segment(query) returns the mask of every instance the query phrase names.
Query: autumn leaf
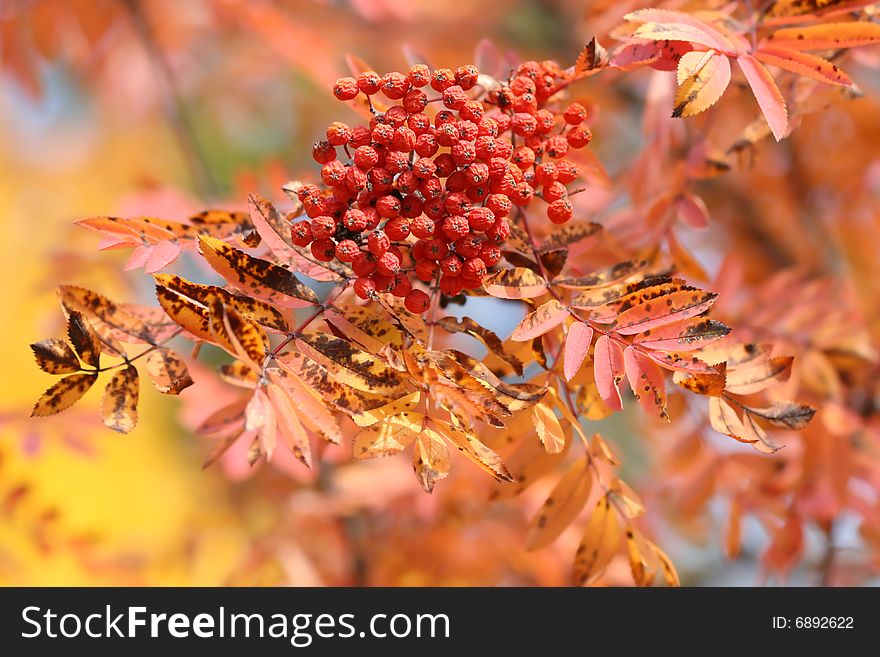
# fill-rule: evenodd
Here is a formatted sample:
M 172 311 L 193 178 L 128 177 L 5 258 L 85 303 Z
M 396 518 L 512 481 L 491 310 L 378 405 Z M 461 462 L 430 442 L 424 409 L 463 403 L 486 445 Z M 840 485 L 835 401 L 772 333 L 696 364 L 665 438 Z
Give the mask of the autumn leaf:
M 607 566 L 616 553 L 620 542 L 620 524 L 616 514 L 612 507 L 610 498 L 608 494 L 602 496 L 591 514 L 585 531 L 576 552 L 574 567 L 574 580 L 580 586 L 595 581 L 605 570 Z
M 257 448 L 256 453 L 250 453 L 248 459 L 249 464 L 254 465 L 261 455 L 265 455 L 267 460 L 271 462 L 277 442 L 278 427 L 275 409 L 264 388 L 258 387 L 245 408 L 245 429 L 250 432 L 256 432 L 257 436 L 255 443 Z
M 586 459 L 580 458 L 571 465 L 557 483 L 532 520 L 527 534 L 526 543 L 527 549 L 532 550 L 538 549 L 551 543 L 570 525 L 585 506 L 591 490 L 593 481 Z
M 683 41 L 701 45 L 722 52 L 730 52 L 735 50 L 733 44 L 719 31 L 710 25 L 687 13 L 669 10 L 648 8 L 631 12 L 624 15 L 625 20 L 642 23 L 633 34 L 634 38 L 658 41 Z
M 392 395 L 404 391 L 406 384 L 400 374 L 380 361 L 377 357 L 358 349 L 347 341 L 325 334 L 308 334 L 296 339 L 296 345 L 302 354 L 326 368 L 338 381 L 361 391 Z
M 735 394 L 751 394 L 765 389 L 774 384 L 788 380 L 794 359 L 790 357 L 777 357 L 755 364 L 728 368 L 726 390 Z
M 580 53 L 575 63 L 573 73 L 575 78 L 583 77 L 608 65 L 609 60 L 607 51 L 598 42 L 594 36 Z
M 623 377 L 625 370 L 623 348 L 605 333 L 598 338 L 594 350 L 594 371 L 596 384 L 602 400 L 613 410 L 622 410 L 622 401 L 619 389 L 619 384 Z
M 287 447 L 295 457 L 307 467 L 311 467 L 311 448 L 308 436 L 301 422 L 293 401 L 285 389 L 273 382 L 267 386 L 266 390 L 269 400 L 273 407 L 278 429 Z
M 563 360 L 563 368 L 564 376 L 568 382 L 572 379 L 580 368 L 590 348 L 593 335 L 593 329 L 587 324 L 583 322 L 577 321 L 571 324 L 565 338 Z
M 664 375 L 657 364 L 644 354 L 637 350 L 632 345 L 624 349 L 624 357 L 625 371 L 631 388 L 640 405 L 648 411 L 659 414 L 659 418 L 669 421 L 666 405 L 667 405 Z
M 744 407 L 750 414 L 760 417 L 773 425 L 781 428 L 797 430 L 807 426 L 817 411 L 808 405 L 791 402 L 778 402 L 770 406 L 762 408 Z
M 546 238 L 542 242 L 540 246 L 540 251 L 544 253 L 555 251 L 595 236 L 602 230 L 601 224 L 590 222 L 580 222 L 572 221 L 556 229 Z
M 92 386 L 98 378 L 97 373 L 75 373 L 63 378 L 45 392 L 36 403 L 31 413 L 31 417 L 43 417 L 53 415 L 63 411 L 75 404 Z
M 146 359 L 146 370 L 151 380 L 158 391 L 167 394 L 178 395 L 183 390 L 194 383 L 182 358 L 172 350 L 165 348 L 158 348 L 149 353 Z
M 614 321 L 612 326 L 617 333 L 628 335 L 638 333 L 674 322 L 690 318 L 703 313 L 717 300 L 717 294 L 698 290 L 681 290 L 663 295 L 627 309 L 620 313 Z
M 564 322 L 570 313 L 557 299 L 551 299 L 540 306 L 525 317 L 514 330 L 510 338 L 515 341 L 528 341 L 546 333 Z
M 801 26 L 778 29 L 769 36 L 767 40 L 773 46 L 783 46 L 799 50 L 826 50 L 848 48 L 864 46 L 880 43 L 880 24 L 864 21 L 826 23 L 801 27 Z
M 40 369 L 51 374 L 61 374 L 78 372 L 82 369 L 79 360 L 73 350 L 65 341 L 53 337 L 30 345 Z
M 249 365 L 256 372 L 261 372 L 267 356 L 267 347 L 268 341 L 265 335 L 257 325 L 244 319 L 241 315 L 232 308 L 228 307 L 220 300 L 216 298 L 209 309 L 211 330 L 216 342 L 225 348 L 233 355 Z
M 472 432 L 462 427 L 434 419 L 431 424 L 443 436 L 457 448 L 461 453 L 499 481 L 511 482 L 515 480 L 502 461 L 500 456 L 481 442 Z
M 465 333 L 480 340 L 490 351 L 512 367 L 515 373 L 519 376 L 523 376 L 523 365 L 519 358 L 507 352 L 500 338 L 492 331 L 482 326 L 470 317 L 457 318 L 452 316 L 446 316 L 437 321 L 437 325 L 450 333 Z
M 88 365 L 98 369 L 101 351 L 101 344 L 98 337 L 81 313 L 72 310 L 68 317 L 68 337 L 74 349 L 81 360 Z
M 491 296 L 507 299 L 521 299 L 538 297 L 547 291 L 547 283 L 545 279 L 531 270 L 523 267 L 515 267 L 511 269 L 503 269 L 489 276 L 484 282 L 484 289 Z
M 764 45 L 755 54 L 756 59 L 762 62 L 821 82 L 845 86 L 852 86 L 852 79 L 832 62 L 818 56 L 782 46 L 770 45 Z
M 115 333 L 116 339 L 129 338 L 139 342 L 153 343 L 154 339 L 147 326 L 142 320 L 127 312 L 108 298 L 94 291 L 79 287 L 62 284 L 59 288 L 59 295 L 63 304 L 69 309 L 77 311 L 90 318 L 94 317 Z M 107 336 L 101 336 L 103 342 Z
M 293 273 L 268 261 L 253 257 L 242 251 L 234 248 L 222 241 L 209 236 L 200 236 L 201 251 L 207 262 L 232 285 L 253 297 L 283 307 L 297 308 L 317 304 L 318 300 L 314 292 L 295 277 Z
M 664 351 L 677 351 L 681 352 L 699 349 L 729 334 L 731 329 L 723 323 L 706 318 L 691 318 L 638 333 L 633 337 L 633 344 L 637 344 L 646 349 L 654 349 Z
M 772 76 L 762 64 L 754 57 L 746 53 L 737 58 L 737 62 L 742 70 L 775 139 L 779 141 L 786 136 L 788 129 L 788 113 L 785 101 Z
M 550 406 L 543 402 L 535 405 L 532 409 L 532 419 L 539 438 L 548 453 L 558 453 L 565 447 L 565 435 L 560 424 L 558 419 Z
M 423 489 L 428 493 L 432 492 L 435 484 L 448 476 L 451 463 L 449 452 L 442 437 L 433 430 L 427 430 L 420 433 L 414 444 L 413 455 L 413 468 L 417 478 Z
M 139 392 L 139 378 L 137 369 L 129 364 L 114 373 L 104 390 L 101 406 L 101 412 L 104 424 L 109 428 L 120 433 L 129 433 L 137 423 L 138 417 L 137 408 Z
M 678 67 L 678 80 L 679 86 L 674 102 L 673 117 L 689 117 L 701 113 L 716 103 L 727 88 L 731 79 L 731 68 L 729 59 L 725 55 L 693 51 L 681 56 Z
M 402 451 L 415 441 L 422 431 L 424 415 L 420 413 L 404 412 L 386 418 L 373 426 L 359 430 L 354 437 L 352 444 L 352 452 L 355 458 L 362 459 L 368 459 L 393 455 Z

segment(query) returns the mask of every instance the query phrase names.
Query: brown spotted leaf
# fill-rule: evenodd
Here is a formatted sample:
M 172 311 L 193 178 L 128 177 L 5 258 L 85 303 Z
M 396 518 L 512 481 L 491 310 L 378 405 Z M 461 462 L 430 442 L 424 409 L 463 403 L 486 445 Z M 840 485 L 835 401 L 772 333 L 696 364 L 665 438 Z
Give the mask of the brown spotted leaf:
M 77 311 L 88 317 L 97 319 L 107 330 L 111 331 L 111 335 L 107 336 L 100 330 L 100 326 L 93 326 L 99 333 L 103 342 L 107 344 L 105 338 L 110 337 L 118 340 L 154 343 L 154 338 L 146 325 L 142 320 L 127 312 L 117 304 L 101 294 L 88 289 L 74 286 L 64 285 L 59 287 L 59 295 L 64 306 L 73 311 Z
M 368 459 L 393 455 L 402 451 L 415 441 L 422 432 L 424 415 L 420 413 L 404 412 L 386 418 L 380 422 L 368 428 L 361 429 L 356 433 L 352 442 L 352 450 L 354 458 L 363 459 Z
M 435 484 L 448 476 L 451 464 L 449 451 L 442 437 L 432 429 L 426 429 L 420 433 L 414 444 L 413 455 L 413 468 L 419 482 L 425 491 L 431 493 Z
M 596 236 L 603 228 L 600 224 L 589 222 L 570 222 L 562 226 L 554 229 L 549 236 L 540 244 L 540 252 L 551 252 L 592 237 Z
M 523 376 L 523 363 L 515 356 L 508 353 L 499 337 L 492 331 L 483 327 L 470 317 L 457 318 L 452 316 L 446 316 L 437 321 L 437 325 L 450 333 L 465 333 L 481 341 L 490 351 L 512 367 L 518 376 Z
M 662 419 L 668 421 L 666 389 L 665 384 L 665 378 L 661 369 L 653 360 L 630 345 L 624 351 L 624 357 L 625 371 L 631 388 L 640 405 L 648 412 L 657 415 Z
M 137 408 L 139 392 L 139 378 L 137 369 L 130 364 L 114 373 L 104 390 L 101 405 L 101 414 L 105 425 L 112 430 L 122 433 L 128 433 L 135 427 L 138 417 Z
M 551 543 L 571 524 L 585 506 L 592 487 L 592 477 L 585 458 L 580 458 L 571 465 L 557 483 L 533 519 L 527 534 L 526 543 L 528 550 L 538 549 Z
M 835 84 L 848 87 L 852 85 L 852 80 L 832 62 L 819 56 L 782 46 L 764 45 L 755 53 L 755 57 L 762 62 L 807 77 L 826 83 Z
M 574 288 L 588 288 L 606 286 L 644 271 L 648 268 L 650 263 L 644 260 L 638 261 L 625 261 L 604 269 L 596 271 L 586 276 L 555 279 L 553 284 Z
M 612 507 L 610 498 L 607 493 L 600 499 L 592 512 L 580 544 L 576 552 L 574 567 L 574 580 L 580 586 L 595 581 L 605 570 L 607 566 L 616 553 L 621 539 L 620 523 L 616 513 Z
M 218 239 L 208 236 L 200 236 L 201 251 L 209 265 L 232 285 L 252 297 L 283 307 L 297 308 L 317 304 L 318 300 L 314 292 L 296 278 L 292 272 L 271 262 L 254 257 Z
M 101 343 L 99 338 L 88 322 L 80 312 L 70 311 L 68 318 L 68 337 L 76 352 L 84 363 L 98 369 L 101 351 Z
M 533 271 L 522 267 L 515 267 L 510 269 L 503 269 L 488 276 L 484 283 L 484 289 L 491 296 L 507 299 L 518 299 L 535 298 L 547 292 L 547 283 L 545 279 Z
M 146 371 L 157 390 L 165 394 L 177 395 L 194 383 L 182 358 L 175 352 L 167 348 L 159 348 L 151 352 L 146 359 Z
M 406 388 L 406 382 L 399 373 L 384 363 L 376 356 L 359 349 L 349 342 L 327 334 L 318 333 L 305 335 L 296 340 L 297 347 L 302 354 L 321 365 L 339 382 L 365 392 L 392 395 L 403 392 Z
M 685 389 L 697 394 L 709 396 L 720 396 L 724 390 L 726 382 L 726 364 L 722 363 L 713 367 L 717 368 L 710 372 L 688 372 L 679 370 L 674 372 L 673 377 L 673 382 Z
M 215 341 L 226 349 L 233 355 L 249 365 L 257 373 L 261 372 L 267 355 L 267 347 L 268 341 L 265 334 L 256 324 L 246 320 L 232 308 L 228 307 L 220 300 L 216 298 L 210 309 L 211 330 L 215 337 Z
M 729 58 L 722 54 L 698 51 L 691 51 L 681 56 L 678 66 L 678 90 L 675 97 L 672 116 L 676 118 L 693 116 L 706 110 L 719 100 L 729 85 L 731 78 L 731 67 Z
M 210 313 L 207 307 L 192 301 L 183 295 L 161 285 L 156 284 L 156 295 L 161 307 L 172 320 L 195 337 L 210 342 L 215 342 L 216 339 L 210 329 Z
M 40 369 L 51 374 L 62 374 L 78 372 L 82 369 L 79 360 L 73 350 L 65 341 L 55 338 L 49 338 L 30 345 Z
M 799 50 L 826 50 L 856 47 L 880 43 L 880 23 L 852 21 L 854 22 L 845 22 L 826 23 L 814 25 L 789 27 L 777 30 L 768 37 L 767 43 L 773 46 L 782 46 Z
M 621 334 L 628 335 L 645 331 L 674 322 L 690 318 L 705 312 L 717 300 L 717 294 L 698 290 L 681 290 L 664 295 L 623 311 L 615 320 L 613 326 L 615 331 Z
M 491 475 L 497 480 L 511 482 L 515 480 L 497 453 L 485 445 L 471 432 L 462 427 L 441 421 L 433 421 L 432 426 L 447 439 L 465 456 Z
M 729 334 L 731 329 L 723 323 L 706 318 L 691 318 L 639 333 L 634 336 L 633 343 L 647 349 L 682 352 L 701 348 Z
M 791 402 L 778 402 L 770 406 L 762 408 L 745 407 L 750 414 L 758 416 L 773 425 L 781 428 L 799 430 L 807 426 L 817 411 L 808 405 Z
M 751 365 L 746 365 L 728 369 L 727 376 L 726 390 L 734 394 L 751 394 L 765 389 L 775 384 L 786 381 L 790 377 L 793 357 L 775 357 L 763 362 Z
M 63 378 L 45 392 L 36 403 L 31 413 L 31 417 L 43 417 L 53 415 L 63 411 L 75 404 L 92 386 L 98 378 L 97 373 L 75 373 Z
M 550 299 L 526 316 L 513 331 L 511 335 L 511 340 L 523 342 L 531 340 L 548 332 L 563 323 L 570 313 L 557 299 Z

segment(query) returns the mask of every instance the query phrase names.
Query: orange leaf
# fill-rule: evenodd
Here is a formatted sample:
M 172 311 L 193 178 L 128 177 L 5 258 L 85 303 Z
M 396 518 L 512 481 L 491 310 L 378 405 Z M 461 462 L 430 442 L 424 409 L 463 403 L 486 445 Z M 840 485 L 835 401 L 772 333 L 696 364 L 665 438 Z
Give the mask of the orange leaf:
M 672 114 L 673 118 L 694 116 L 706 110 L 717 102 L 729 85 L 731 77 L 731 66 L 727 56 L 696 51 L 691 51 L 680 58 L 678 68 L 678 78 L 679 86 L 674 102 L 674 108 Z
M 785 101 L 772 76 L 762 64 L 754 57 L 747 54 L 738 56 L 737 61 L 740 67 L 777 142 L 785 137 L 788 129 L 788 114 Z
M 768 42 L 774 46 L 780 45 L 801 50 L 828 50 L 863 46 L 880 43 L 880 24 L 869 22 L 854 22 L 847 22 L 827 23 L 802 27 L 792 27 L 780 29 L 776 31 L 768 37 Z
M 624 375 L 625 366 L 622 347 L 607 335 L 602 334 L 597 341 L 594 350 L 594 375 L 599 394 L 605 403 L 613 410 L 622 410 L 622 400 L 618 386 Z
M 525 317 L 514 330 L 511 335 L 511 340 L 523 342 L 531 340 L 548 332 L 561 324 L 569 316 L 569 312 L 557 299 L 551 299 L 540 306 Z
M 586 529 L 576 553 L 574 567 L 574 577 L 577 584 L 582 585 L 594 581 L 602 574 L 617 551 L 620 541 L 620 524 L 616 514 L 612 507 L 609 495 L 605 494 L 598 502 L 590 517 Z
M 791 72 L 823 82 L 845 86 L 852 86 L 852 79 L 833 63 L 821 57 L 782 46 L 770 45 L 765 45 L 755 53 L 755 57 L 763 62 Z
M 658 413 L 661 418 L 668 421 L 665 381 L 663 373 L 655 362 L 648 357 L 631 346 L 625 348 L 624 355 L 625 370 L 631 388 L 636 398 L 645 410 Z
M 592 477 L 585 458 L 580 458 L 571 465 L 557 483 L 532 520 L 526 539 L 527 549 L 532 550 L 538 549 L 551 543 L 566 529 L 582 510 L 588 499 L 592 486 Z
M 520 299 L 537 297 L 547 292 L 547 283 L 545 279 L 528 268 L 520 267 L 509 269 L 503 269 L 489 276 L 484 283 L 485 291 L 491 296 L 507 299 Z
M 574 377 L 581 366 L 590 348 L 594 331 L 590 326 L 583 322 L 577 321 L 571 325 L 565 338 L 563 370 L 565 378 L 569 381 Z

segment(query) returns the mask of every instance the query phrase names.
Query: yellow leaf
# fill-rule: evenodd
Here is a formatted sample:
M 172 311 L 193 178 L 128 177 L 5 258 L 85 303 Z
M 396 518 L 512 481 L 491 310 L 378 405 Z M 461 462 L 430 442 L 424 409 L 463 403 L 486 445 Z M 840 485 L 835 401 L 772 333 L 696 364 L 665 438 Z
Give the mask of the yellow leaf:
M 574 579 L 579 586 L 595 581 L 604 571 L 609 563 L 616 553 L 620 542 L 620 525 L 616 513 L 613 508 L 609 496 L 606 494 L 599 500 L 590 517 L 586 529 L 576 553 L 574 567 Z
M 273 383 L 267 386 L 268 398 L 274 409 L 278 429 L 293 455 L 307 467 L 311 467 L 311 448 L 308 436 L 293 405 L 293 401 L 283 387 Z
M 87 392 L 97 379 L 97 373 L 77 373 L 63 378 L 47 390 L 36 403 L 31 413 L 31 417 L 43 417 L 53 415 L 65 410 L 74 404 Z
M 128 433 L 135 427 L 138 418 L 137 409 L 139 390 L 139 378 L 137 370 L 134 366 L 129 365 L 116 371 L 105 388 L 102 399 L 101 412 L 104 423 L 109 428 L 121 433 Z
M 515 481 L 498 454 L 478 440 L 472 432 L 460 427 L 455 426 L 449 423 L 435 420 L 433 424 L 441 434 L 451 442 L 467 457 L 499 481 Z
M 423 414 L 404 412 L 387 418 L 369 428 L 363 429 L 356 433 L 352 443 L 352 449 L 354 457 L 360 459 L 367 459 L 392 455 L 399 453 L 411 444 L 421 434 L 424 418 Z
M 673 117 L 688 117 L 701 113 L 716 103 L 729 85 L 731 77 L 731 66 L 727 56 L 711 52 L 691 51 L 683 55 L 679 61 L 678 70 L 679 87 L 674 102 Z
M 551 543 L 568 527 L 581 511 L 586 503 L 592 487 L 592 476 L 587 467 L 588 463 L 586 459 L 580 458 L 571 465 L 555 486 L 533 519 L 527 534 L 526 544 L 529 550 L 539 549 Z
M 548 453 L 557 453 L 561 451 L 565 444 L 565 435 L 560 424 L 558 419 L 550 406 L 543 402 L 535 405 L 532 410 L 532 416 L 536 430 L 541 441 Z
M 429 429 L 422 431 L 415 442 L 413 453 L 413 466 L 416 476 L 424 490 L 429 493 L 432 491 L 436 482 L 447 477 L 451 464 L 449 452 L 442 437 L 433 430 Z

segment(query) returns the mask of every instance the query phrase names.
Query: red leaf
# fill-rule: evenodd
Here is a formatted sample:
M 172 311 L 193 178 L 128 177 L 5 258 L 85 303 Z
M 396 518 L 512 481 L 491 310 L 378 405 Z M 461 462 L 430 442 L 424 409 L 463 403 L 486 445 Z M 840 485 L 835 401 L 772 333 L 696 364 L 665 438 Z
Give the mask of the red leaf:
M 846 86 L 852 86 L 852 79 L 833 63 L 821 57 L 782 46 L 766 45 L 754 54 L 756 58 L 763 62 L 821 82 Z
M 622 400 L 618 386 L 623 377 L 625 368 L 622 348 L 616 341 L 611 339 L 607 334 L 602 334 L 596 342 L 594 353 L 594 371 L 597 388 L 602 399 L 613 410 L 622 410 Z
M 590 326 L 582 322 L 576 322 L 571 325 L 566 336 L 564 350 L 564 365 L 563 369 L 565 378 L 570 381 L 576 374 L 588 352 L 590 347 L 594 331 Z
M 640 405 L 648 411 L 656 411 L 662 419 L 669 420 L 666 408 L 666 395 L 665 378 L 662 371 L 656 363 L 644 354 L 629 346 L 624 352 L 625 371 L 631 388 Z
M 776 141 L 780 141 L 786 134 L 788 127 L 788 116 L 785 101 L 772 76 L 762 64 L 754 57 L 747 54 L 738 56 L 737 61 L 747 80 Z
M 562 323 L 569 316 L 569 311 L 557 299 L 551 299 L 527 315 L 514 330 L 511 336 L 511 340 L 522 342 L 531 340 L 546 333 Z

